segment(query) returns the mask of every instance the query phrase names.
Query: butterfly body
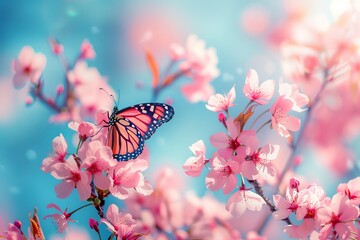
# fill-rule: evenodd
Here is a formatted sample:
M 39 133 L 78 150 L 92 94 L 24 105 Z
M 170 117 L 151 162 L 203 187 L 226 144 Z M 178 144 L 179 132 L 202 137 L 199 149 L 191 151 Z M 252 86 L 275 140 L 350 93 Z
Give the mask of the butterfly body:
M 174 110 L 170 105 L 159 103 L 142 103 L 144 104 L 139 104 L 120 110 L 115 106 L 112 113 L 109 118 L 108 125 L 108 135 L 106 145 L 112 149 L 114 158 L 115 158 L 119 161 L 125 161 L 137 158 L 142 153 L 144 146 L 144 141 L 152 136 L 158 127 L 159 127 L 164 123 L 170 121 L 174 114 Z

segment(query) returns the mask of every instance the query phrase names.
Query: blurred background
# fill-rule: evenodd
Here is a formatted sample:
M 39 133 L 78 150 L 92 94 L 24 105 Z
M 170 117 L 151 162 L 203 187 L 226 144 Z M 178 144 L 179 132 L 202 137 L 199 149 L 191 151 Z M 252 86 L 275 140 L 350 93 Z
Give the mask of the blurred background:
M 169 60 L 168 48 L 171 43 L 184 44 L 188 35 L 194 34 L 216 49 L 219 61 L 218 67 L 221 73 L 212 83 L 218 93 L 226 93 L 234 84 L 237 92 L 236 104 L 241 110 L 248 102 L 242 94 L 242 88 L 248 68 L 254 68 L 259 73 L 260 81 L 270 79 L 279 80 L 281 76 L 281 57 L 279 49 L 279 35 L 274 36 L 274 30 L 287 20 L 292 8 L 320 14 L 326 18 L 331 12 L 331 5 L 326 1 L 303 1 L 302 6 L 294 1 L 264 1 L 259 0 L 247 1 L 230 0 L 226 2 L 211 0 L 154 1 L 76 0 L 55 1 L 35 0 L 31 1 L 15 0 L 11 1 L 0 1 L 0 202 L 0 232 L 6 229 L 7 223 L 19 219 L 28 227 L 28 212 L 37 206 L 40 218 L 54 212 L 45 208 L 48 203 L 56 203 L 64 209 L 67 205 L 71 209 L 79 208 L 78 195 L 73 192 L 69 198 L 58 200 L 53 187 L 59 182 L 40 170 L 41 162 L 52 150 L 52 139 L 62 133 L 69 143 L 74 134 L 65 124 L 50 123 L 48 119 L 54 112 L 40 103 L 36 103 L 29 107 L 25 105 L 27 89 L 15 90 L 12 85 L 11 63 L 18 55 L 23 46 L 28 45 L 47 56 L 47 64 L 43 74 L 46 94 L 53 95 L 56 87 L 64 78 L 64 73 L 58 58 L 52 54 L 48 41 L 49 37 L 54 37 L 64 46 L 66 58 L 71 62 L 76 58 L 83 40 L 88 38 L 96 52 L 96 59 L 88 61 L 89 66 L 97 67 L 101 75 L 105 76 L 114 90 L 119 92 L 119 108 L 151 100 L 151 75 L 145 60 L 144 46 L 151 50 L 163 70 Z M 175 118 L 160 128 L 152 138 L 146 142 L 150 151 L 151 166 L 145 174 L 150 180 L 161 167 L 169 166 L 178 174 L 182 184 L 182 191 L 195 190 L 199 196 L 209 193 L 204 184 L 205 172 L 198 178 L 190 178 L 183 173 L 182 165 L 191 154 L 188 147 L 199 139 L 203 139 L 210 155 L 214 150 L 209 142 L 209 136 L 224 129 L 218 122 L 217 114 L 206 109 L 204 102 L 189 103 L 179 91 L 180 86 L 190 80 L 184 78 L 162 92 L 157 101 L 164 102 L 170 99 L 175 110 Z M 317 156 L 307 149 L 302 151 L 304 162 L 296 171 L 306 178 L 308 182 L 316 182 L 322 185 L 330 196 L 335 193 L 337 184 L 359 175 L 358 171 L 352 169 L 339 175 L 316 160 Z M 358 133 L 345 143 L 351 151 L 354 160 L 360 156 Z M 94 209 L 83 210 L 76 218 L 80 223 L 76 227 L 87 228 L 87 219 L 95 214 Z M 44 220 L 42 224 L 45 233 L 48 237 L 57 230 L 51 220 Z M 264 135 L 264 141 L 283 142 L 273 131 Z M 226 202 L 228 197 L 215 193 L 219 201 Z M 302 119 L 305 114 L 297 114 Z M 120 201 L 112 200 L 120 205 Z

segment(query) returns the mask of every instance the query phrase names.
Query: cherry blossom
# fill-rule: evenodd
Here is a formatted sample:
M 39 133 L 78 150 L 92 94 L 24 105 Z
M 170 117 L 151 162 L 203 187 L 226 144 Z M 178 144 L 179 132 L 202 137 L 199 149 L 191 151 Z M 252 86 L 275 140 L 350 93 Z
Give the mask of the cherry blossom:
M 195 177 L 200 175 L 204 166 L 206 162 L 206 155 L 205 157 L 206 152 L 206 148 L 204 143 L 201 139 L 193 144 L 189 147 L 191 151 L 195 156 L 189 157 L 185 163 L 184 162 L 183 169 L 186 171 L 184 172 L 190 176 L 191 176 Z
M 237 179 L 236 175 L 240 173 L 240 165 L 237 161 L 229 160 L 223 158 L 219 156 L 214 156 L 210 161 L 212 169 L 208 174 L 206 178 L 206 186 L 213 191 L 216 191 L 222 188 L 224 194 L 228 194 L 235 188 L 237 183 Z
M 104 146 L 101 142 L 96 140 L 91 142 L 88 145 L 85 157 L 81 165 L 81 168 L 85 168 L 93 177 L 94 182 L 95 186 L 101 189 L 105 190 L 109 188 L 110 182 L 109 178 L 104 175 L 103 172 L 107 172 L 109 169 L 117 164 L 117 161 L 113 157 L 111 148 L 107 146 Z
M 226 206 L 226 210 L 227 210 L 234 216 L 239 216 L 243 214 L 247 209 L 253 211 L 260 211 L 265 203 L 265 201 L 257 194 L 253 192 L 248 189 L 243 185 L 228 199 Z
M 139 239 L 135 237 L 137 236 L 139 237 L 139 234 L 135 233 L 133 226 L 137 223 L 136 222 L 129 213 L 125 214 L 120 212 L 118 207 L 114 204 L 110 204 L 110 205 L 107 210 L 106 214 L 106 218 L 101 218 L 101 222 L 107 225 L 108 229 L 112 232 L 116 234 L 118 240 L 125 239 Z
M 252 69 L 250 69 L 246 77 L 245 86 L 244 84 L 243 91 L 244 95 L 251 100 L 263 105 L 267 103 L 272 97 L 274 92 L 275 86 L 275 84 L 273 80 L 268 80 L 264 82 L 259 86 L 259 80 L 258 75 L 256 71 Z
M 233 86 L 227 95 L 223 95 L 219 94 L 214 95 L 209 98 L 208 103 L 206 106 L 206 108 L 210 110 L 210 111 L 219 112 L 223 111 L 228 112 L 228 108 L 232 106 L 233 106 L 233 101 L 234 103 L 236 96 L 235 89 Z
M 87 138 L 92 136 L 96 134 L 97 128 L 94 124 L 87 122 L 80 122 L 82 123 L 74 122 L 75 121 L 68 123 L 69 128 L 79 133 L 79 138 L 81 141 L 85 141 Z
M 63 163 L 65 162 L 65 158 L 67 154 L 67 150 L 68 148 L 67 143 L 65 139 L 61 133 L 60 136 L 54 138 L 52 143 L 54 152 L 54 155 L 44 159 L 42 163 L 41 169 L 45 172 L 50 172 L 52 171 L 55 164 L 59 163 Z
M 271 120 L 271 125 L 277 133 L 278 132 L 281 136 L 286 137 L 286 138 L 290 136 L 290 132 L 288 131 L 298 131 L 300 128 L 300 119 L 296 117 L 292 116 L 289 116 L 288 113 L 293 107 L 294 103 L 290 100 L 286 98 L 283 96 L 279 96 L 276 101 L 272 106 L 270 109 L 271 115 L 272 113 Z
M 112 195 L 120 199 L 125 199 L 129 197 L 129 191 L 133 188 L 139 187 L 139 190 L 145 190 L 145 193 L 151 192 L 150 186 L 145 182 L 142 173 L 144 170 L 148 168 L 148 161 L 140 159 L 137 159 L 133 161 L 123 162 L 118 162 L 115 166 L 110 169 L 108 174 L 110 179 L 110 185 L 109 189 Z M 147 187 L 144 189 L 141 187 Z
M 360 177 L 358 177 L 356 178 L 351 180 L 347 183 L 340 184 L 337 189 L 338 193 L 342 194 L 343 195 L 348 198 L 350 203 L 355 205 L 359 205 L 360 203 Z
M 218 152 L 222 157 L 229 158 L 234 158 L 239 161 L 245 161 L 245 146 L 247 146 L 248 142 L 252 141 L 252 138 L 256 137 L 255 131 L 247 130 L 240 132 L 239 122 L 235 121 L 231 117 L 227 119 L 226 124 L 228 130 L 228 134 L 223 132 L 217 133 L 211 136 L 210 137 L 210 141 L 213 146 L 219 149 Z
M 284 83 L 281 81 L 279 85 L 279 95 L 289 99 L 293 101 L 294 104 L 292 108 L 293 111 L 300 112 L 307 110 L 301 108 L 305 106 L 309 103 L 309 97 L 304 94 L 300 93 L 299 88 L 296 84 Z
M 30 81 L 36 84 L 46 64 L 46 56 L 40 53 L 35 53 L 33 49 L 29 46 L 24 46 L 18 56 L 18 57 L 14 62 L 14 66 L 15 74 L 13 80 L 14 85 L 16 88 L 20 88 L 24 87 L 27 81 Z
M 346 198 L 340 194 L 337 194 L 333 196 L 330 204 L 325 206 L 318 211 L 318 216 L 319 220 L 323 227 L 320 231 L 320 239 L 327 239 L 330 235 L 336 236 L 340 239 L 346 239 L 355 238 L 358 231 L 355 226 L 354 222 L 359 215 L 359 209 L 357 206 L 347 203 L 347 198 Z
M 254 144 L 248 144 L 246 151 L 247 156 L 245 161 L 241 165 L 241 169 L 242 173 L 247 179 L 254 180 L 260 177 L 266 180 L 274 178 L 275 174 L 275 170 L 271 162 L 277 158 L 278 153 L 280 149 L 280 145 L 274 145 L 268 144 L 258 149 L 257 148 L 258 143 L 254 142 Z
M 287 188 L 285 198 L 283 196 L 279 195 L 274 195 L 273 197 L 274 205 L 276 206 L 277 210 L 273 212 L 273 215 L 275 219 L 284 219 L 289 217 L 292 212 L 296 212 L 300 206 L 301 206 L 306 203 L 308 195 L 306 190 L 301 190 L 303 191 L 297 192 L 296 190 L 289 188 Z
M 44 219 L 49 218 L 53 218 L 57 224 L 58 232 L 61 233 L 67 230 L 68 226 L 68 222 L 75 222 L 75 220 L 73 220 L 69 217 L 71 217 L 71 213 L 67 213 L 67 208 L 63 211 L 61 210 L 59 206 L 53 203 L 47 205 L 47 208 L 52 208 L 56 209 L 59 213 L 52 214 L 48 215 L 45 216 Z
M 89 198 L 91 193 L 91 189 L 90 185 L 91 177 L 89 173 L 80 170 L 78 165 L 73 156 L 72 154 L 65 163 L 58 164 L 54 166 L 54 170 L 51 174 L 56 178 L 63 181 L 54 188 L 59 198 L 64 198 L 68 197 L 75 187 L 77 189 L 79 196 L 81 200 L 85 200 Z

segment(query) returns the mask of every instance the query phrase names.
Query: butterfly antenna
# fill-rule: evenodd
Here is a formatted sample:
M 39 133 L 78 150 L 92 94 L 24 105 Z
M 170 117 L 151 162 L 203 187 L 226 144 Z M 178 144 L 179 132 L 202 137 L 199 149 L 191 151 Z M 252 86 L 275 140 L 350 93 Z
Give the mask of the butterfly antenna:
M 118 106 L 116 101 L 113 95 L 108 93 L 104 88 L 99 88 L 99 90 L 103 90 L 113 101 L 116 107 L 117 106 Z

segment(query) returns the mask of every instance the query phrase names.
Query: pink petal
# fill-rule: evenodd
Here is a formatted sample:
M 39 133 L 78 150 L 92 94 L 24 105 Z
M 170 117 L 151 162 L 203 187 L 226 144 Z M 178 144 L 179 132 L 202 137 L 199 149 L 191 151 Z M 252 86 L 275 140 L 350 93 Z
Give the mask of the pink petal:
M 205 144 L 204 144 L 203 140 L 200 140 L 196 142 L 189 147 L 192 152 L 197 156 L 199 156 L 205 154 L 206 150 Z
M 75 187 L 75 183 L 73 181 L 67 180 L 63 180 L 62 182 L 55 186 L 55 190 L 57 194 L 57 197 L 61 198 L 65 198 L 69 196 Z
M 298 131 L 300 129 L 301 123 L 300 119 L 296 117 L 292 116 L 288 116 L 286 120 L 287 121 L 282 124 L 289 130 L 292 131 Z
M 246 161 L 242 163 L 241 168 L 242 173 L 247 179 L 252 180 L 257 179 L 255 178 L 258 174 L 258 171 L 254 162 L 252 161 Z
M 232 174 L 228 177 L 223 189 L 223 193 L 226 195 L 233 191 L 236 186 L 237 182 L 237 179 L 235 175 L 233 174 Z
M 275 88 L 275 84 L 274 80 L 265 80 L 260 86 L 260 91 L 262 95 L 261 99 L 270 100 L 272 98 Z
M 94 175 L 94 182 L 96 187 L 103 190 L 107 190 L 109 188 L 110 184 L 110 179 L 102 174 L 103 173 L 98 173 Z
M 110 189 L 109 189 L 111 193 L 113 196 L 118 198 L 122 200 L 128 198 L 129 196 L 129 194 L 127 190 L 119 186 L 111 186 L 110 184 Z
M 24 46 L 19 54 L 18 59 L 18 60 L 21 65 L 22 66 L 26 66 L 30 64 L 33 59 L 33 58 L 35 54 L 33 48 L 32 48 L 29 46 L 25 46 L 25 48 Z
M 48 204 L 46 207 L 49 208 L 54 208 L 60 212 L 61 213 L 63 213 L 59 206 L 53 203 Z
M 229 145 L 228 144 L 229 139 L 225 132 L 221 132 L 214 134 L 210 136 L 210 143 L 216 148 L 225 148 Z
M 91 193 L 91 187 L 89 183 L 81 181 L 79 181 L 76 185 L 77 190 L 81 200 L 86 200 L 90 197 Z
M 27 76 L 24 75 L 20 73 L 16 73 L 14 76 L 13 81 L 14 87 L 17 89 L 19 89 L 25 86 L 28 79 Z
M 114 204 L 110 204 L 110 205 L 107 210 L 106 215 L 107 218 L 110 222 L 115 223 L 117 221 L 119 214 L 119 208 Z
M 37 53 L 33 59 L 32 64 L 32 68 L 37 70 L 38 71 L 42 71 L 45 67 L 46 63 L 46 59 L 45 55 L 44 55 L 40 53 L 38 53 L 38 55 Z
M 259 82 L 259 78 L 257 73 L 254 69 L 250 69 L 247 74 L 244 89 L 243 89 L 245 96 L 248 94 L 249 94 L 258 88 Z

